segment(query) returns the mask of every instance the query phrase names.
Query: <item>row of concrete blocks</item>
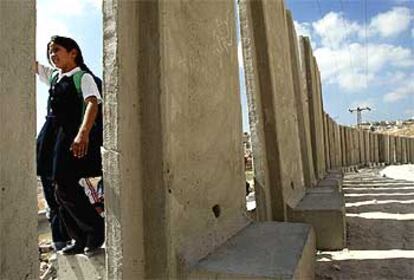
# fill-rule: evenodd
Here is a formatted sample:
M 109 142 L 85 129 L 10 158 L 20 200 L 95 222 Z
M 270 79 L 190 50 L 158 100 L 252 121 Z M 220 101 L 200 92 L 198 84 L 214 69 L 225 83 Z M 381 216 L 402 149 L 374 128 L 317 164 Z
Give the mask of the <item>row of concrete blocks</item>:
M 327 114 L 325 114 L 325 127 L 324 131 L 325 137 L 326 155 L 325 162 L 327 168 L 337 168 L 343 166 L 378 163 L 393 164 L 401 164 L 414 163 L 414 138 L 406 136 L 390 135 L 386 133 L 373 132 L 366 130 L 339 125 Z
M 340 189 L 342 173 L 326 173 L 323 133 L 323 114 L 320 75 L 308 38 L 301 38 L 298 42 L 290 12 L 286 10 L 283 1 L 248 1 L 240 1 L 240 24 L 249 101 L 251 112 L 256 118 L 252 122 L 253 146 L 257 200 L 257 211 L 258 221 L 248 221 L 242 226 L 231 220 L 220 222 L 211 221 L 202 208 L 206 204 L 202 200 L 199 207 L 189 209 L 194 212 L 192 223 L 198 226 L 204 220 L 205 224 L 196 236 L 189 236 L 190 231 L 184 232 L 185 236 L 170 237 L 173 242 L 189 239 L 192 243 L 194 252 L 205 250 L 204 257 L 200 259 L 177 256 L 183 246 L 177 242 L 173 258 L 178 258 L 179 262 L 172 261 L 169 265 L 168 277 L 194 279 L 311 279 L 314 275 L 315 249 L 342 249 L 345 244 L 344 202 Z M 99 262 L 92 262 L 82 256 L 68 257 L 59 256 L 60 279 L 79 279 L 79 275 L 88 275 L 89 279 L 104 277 L 102 254 Z M 119 254 L 127 257 L 130 249 L 124 245 L 128 241 L 124 236 L 121 245 L 125 249 L 115 248 L 120 236 L 110 230 L 108 238 L 110 242 L 107 252 L 107 276 L 116 279 L 124 277 L 130 268 L 121 261 L 115 262 Z M 181 196 L 173 189 L 171 203 L 182 200 L 199 201 L 200 195 L 208 200 L 208 195 L 200 193 L 195 197 L 190 197 L 188 189 L 184 189 Z M 232 203 L 222 202 L 229 212 L 237 213 L 238 190 L 232 185 L 225 185 L 232 190 Z M 230 161 L 236 167 L 237 154 L 230 154 L 234 149 L 224 147 L 219 162 Z M 200 16 L 214 10 L 211 14 L 218 18 L 217 22 L 228 22 L 228 12 L 225 16 L 216 9 L 206 5 Z M 220 96 L 215 106 L 229 102 L 225 110 L 227 119 L 232 115 L 235 120 L 238 112 L 228 111 L 234 101 Z M 236 125 L 232 124 L 225 130 L 220 132 L 222 144 L 230 139 Z M 163 275 L 151 270 L 163 256 L 151 259 L 153 263 L 148 263 L 148 275 Z M 194 56 L 207 51 L 196 44 L 188 44 L 188 51 L 195 52 Z M 202 236 L 209 232 L 212 224 L 218 229 L 211 234 L 218 236 L 203 243 Z M 213 169 L 216 178 L 225 177 L 226 167 Z M 229 197 L 230 190 L 215 188 L 220 198 Z M 199 153 L 194 141 L 180 153 L 190 154 L 186 149 L 193 149 L 195 154 Z M 187 123 L 179 118 L 175 131 L 181 131 Z M 197 37 L 210 38 L 206 26 Z M 116 159 L 117 154 L 108 151 L 103 158 Z M 81 262 L 90 265 L 89 272 L 82 272 Z M 183 219 L 168 221 L 183 228 Z M 213 65 L 214 55 L 200 65 Z M 223 2 L 220 10 L 232 10 L 231 6 Z M 192 162 L 190 174 L 196 174 L 197 166 Z M 177 171 L 169 184 L 176 185 L 174 178 L 180 178 Z M 108 214 L 109 221 L 115 221 L 119 216 Z M 217 134 L 217 130 L 209 120 L 210 130 Z M 158 226 L 148 222 L 147 227 L 157 230 Z M 214 184 L 208 183 L 209 188 L 220 186 L 220 182 Z M 226 60 L 220 51 L 220 65 Z M 118 121 L 109 114 L 109 123 Z M 117 86 L 105 85 L 109 92 Z M 148 248 L 164 250 L 156 244 Z M 178 7 L 172 7 L 185 20 Z M 207 173 L 211 166 L 205 167 L 200 172 Z M 188 259 L 197 259 L 189 265 L 185 263 Z M 170 131 L 179 141 L 182 136 Z M 111 18 L 111 11 L 106 9 L 107 18 Z M 160 226 L 160 237 L 166 234 Z M 221 50 L 222 42 L 218 42 L 217 50 Z M 193 79 L 209 79 L 204 75 Z M 214 96 L 211 92 L 207 100 L 213 100 Z M 117 185 L 109 181 L 109 188 Z M 149 196 L 149 204 L 156 200 Z M 107 48 L 110 57 L 113 49 Z M 184 36 L 178 42 L 188 39 Z M 158 255 L 151 252 L 147 256 Z M 216 36 L 208 42 L 217 40 Z M 209 18 L 208 23 L 215 23 Z M 216 241 L 220 246 L 213 246 Z M 193 117 L 192 123 L 198 120 Z M 108 177 L 114 174 L 108 172 Z M 88 273 L 94 271 L 94 276 Z
M 189 278 L 312 279 L 315 248 L 338 248 L 344 245 L 343 205 L 337 181 L 341 174 L 328 175 L 329 166 L 326 162 L 329 139 L 325 142 L 320 73 L 308 38 L 297 39 L 291 15 L 285 8 L 283 1 L 244 0 L 240 2 L 240 20 L 246 77 L 251 109 L 259 222 L 246 219 L 244 188 L 245 179 L 242 158 L 241 122 L 235 18 L 235 4 L 231 1 L 132 1 L 110 0 L 103 3 L 104 27 L 105 136 L 103 155 L 105 189 L 107 242 L 106 253 L 87 260 L 84 256 L 66 257 L 59 256 L 59 279 L 99 279 Z M 33 75 L 27 65 L 34 60 L 35 0 L 0 1 L 1 52 L 8 67 L 0 69 L 1 91 L 1 113 L 16 122 L 5 122 L 1 129 L 1 189 L 1 279 L 19 279 L 38 278 L 37 241 L 35 226 L 35 168 L 33 135 L 35 114 L 33 94 L 29 98 L 27 92 L 34 92 Z M 15 227 L 8 226 L 15 220 L 22 221 Z M 326 230 L 332 220 L 336 229 Z M 5 240 L 13 240 L 13 246 L 7 246 Z M 17 196 L 20 200 L 19 205 L 13 204 Z M 9 104 L 19 104 L 19 110 Z
M 345 209 L 342 191 L 342 182 L 343 174 L 342 170 L 328 171 L 327 176 L 314 187 L 309 189 L 301 201 L 293 208 L 288 209 L 288 222 L 253 222 L 224 243 L 211 254 L 204 258 L 192 267 L 186 279 L 313 279 L 315 255 L 315 248 L 322 250 L 338 250 L 346 247 Z M 59 279 L 63 280 L 80 279 L 105 279 L 105 255 L 103 251 L 89 259 L 85 255 L 65 256 L 59 255 L 58 260 Z M 349 171 L 353 170 L 350 166 Z

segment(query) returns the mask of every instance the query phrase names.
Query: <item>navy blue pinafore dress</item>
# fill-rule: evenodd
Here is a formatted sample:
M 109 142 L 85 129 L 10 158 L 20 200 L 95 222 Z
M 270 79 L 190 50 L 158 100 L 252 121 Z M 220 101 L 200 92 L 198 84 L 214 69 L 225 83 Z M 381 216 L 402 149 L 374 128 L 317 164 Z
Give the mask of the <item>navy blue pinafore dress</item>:
M 78 132 L 83 119 L 84 109 L 84 103 L 83 96 L 77 92 L 74 82 L 72 77 L 65 76 L 57 83 L 57 77 L 52 79 L 51 86 L 49 90 L 48 109 L 48 115 L 44 126 L 38 137 L 37 146 L 37 151 L 38 175 L 50 175 L 53 180 L 70 177 L 72 178 L 93 177 L 102 176 L 102 164 L 100 150 L 103 138 L 102 133 L 102 109 L 100 104 L 98 114 L 89 135 L 89 144 L 87 156 L 79 159 L 74 157 L 70 148 Z

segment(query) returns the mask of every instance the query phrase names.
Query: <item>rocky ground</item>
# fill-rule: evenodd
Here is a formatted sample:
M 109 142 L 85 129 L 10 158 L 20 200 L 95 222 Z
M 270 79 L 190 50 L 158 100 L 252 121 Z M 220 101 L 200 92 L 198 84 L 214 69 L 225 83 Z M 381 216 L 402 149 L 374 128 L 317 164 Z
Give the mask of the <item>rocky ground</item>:
M 378 280 L 387 279 L 414 279 L 414 182 L 401 179 L 393 179 L 385 176 L 393 176 L 395 171 L 380 173 L 380 169 L 364 169 L 356 173 L 350 173 L 345 175 L 343 188 L 346 204 L 347 238 L 347 249 L 341 251 L 331 252 L 324 251 L 318 252 L 316 268 L 316 279 L 356 279 L 364 280 L 373 279 Z M 398 166 L 396 170 L 406 168 L 407 172 L 405 178 L 409 178 L 412 166 Z

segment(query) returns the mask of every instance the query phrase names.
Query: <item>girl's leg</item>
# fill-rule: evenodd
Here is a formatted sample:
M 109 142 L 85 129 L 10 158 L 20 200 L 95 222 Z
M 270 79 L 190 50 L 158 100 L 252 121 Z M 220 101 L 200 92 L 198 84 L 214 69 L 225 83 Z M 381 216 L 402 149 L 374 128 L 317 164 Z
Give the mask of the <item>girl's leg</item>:
M 70 240 L 65 228 L 60 226 L 59 217 L 59 206 L 56 200 L 53 180 L 47 176 L 41 176 L 41 180 L 43 188 L 45 199 L 47 203 L 50 210 L 49 216 L 49 220 L 51 227 L 52 235 L 52 239 L 55 244 L 61 243 L 63 244 Z
M 56 192 L 59 202 L 63 209 L 63 216 L 61 217 L 68 230 L 69 234 L 78 242 L 83 243 L 86 247 L 91 245 L 87 243 L 100 243 L 99 246 L 101 245 L 104 239 L 104 220 L 96 211 L 89 201 L 83 189 L 78 182 L 80 179 L 72 176 L 64 176 L 66 177 L 57 178 L 57 187 Z

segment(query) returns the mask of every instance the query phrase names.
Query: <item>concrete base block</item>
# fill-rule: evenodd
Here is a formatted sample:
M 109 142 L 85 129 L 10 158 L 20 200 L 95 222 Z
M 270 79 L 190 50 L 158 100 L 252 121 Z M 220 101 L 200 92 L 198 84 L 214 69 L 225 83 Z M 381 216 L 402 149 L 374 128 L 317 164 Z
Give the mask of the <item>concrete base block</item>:
M 266 222 L 262 223 L 252 223 L 229 240 L 214 252 L 199 262 L 191 271 L 188 279 L 299 279 L 314 279 L 315 245 L 315 236 L 312 227 L 306 224 L 292 223 Z
M 346 244 L 346 231 L 345 210 L 345 206 L 343 194 L 337 191 L 334 191 L 333 188 L 316 188 L 316 190 L 312 192 L 308 192 L 295 208 L 288 208 L 288 220 L 291 222 L 299 222 L 311 224 L 314 228 L 316 236 L 316 247 L 320 250 L 336 250 L 343 249 Z M 326 190 L 317 192 L 318 189 L 321 190 Z
M 342 176 L 340 177 L 335 175 L 335 176 L 328 175 L 327 177 L 317 183 L 316 188 L 331 188 L 337 191 L 342 192 Z M 312 189 L 316 189 L 314 188 L 308 190 L 312 193 Z
M 331 169 L 327 171 L 329 177 L 330 176 L 336 176 L 343 177 L 344 173 L 342 169 L 343 168 L 339 168 L 335 169 Z
M 58 254 L 57 260 L 58 262 L 58 280 L 82 280 L 86 279 L 91 280 L 101 280 L 105 279 L 105 251 L 106 250 L 102 249 L 95 254 L 94 256 L 88 257 L 82 254 L 68 256 L 66 255 Z

